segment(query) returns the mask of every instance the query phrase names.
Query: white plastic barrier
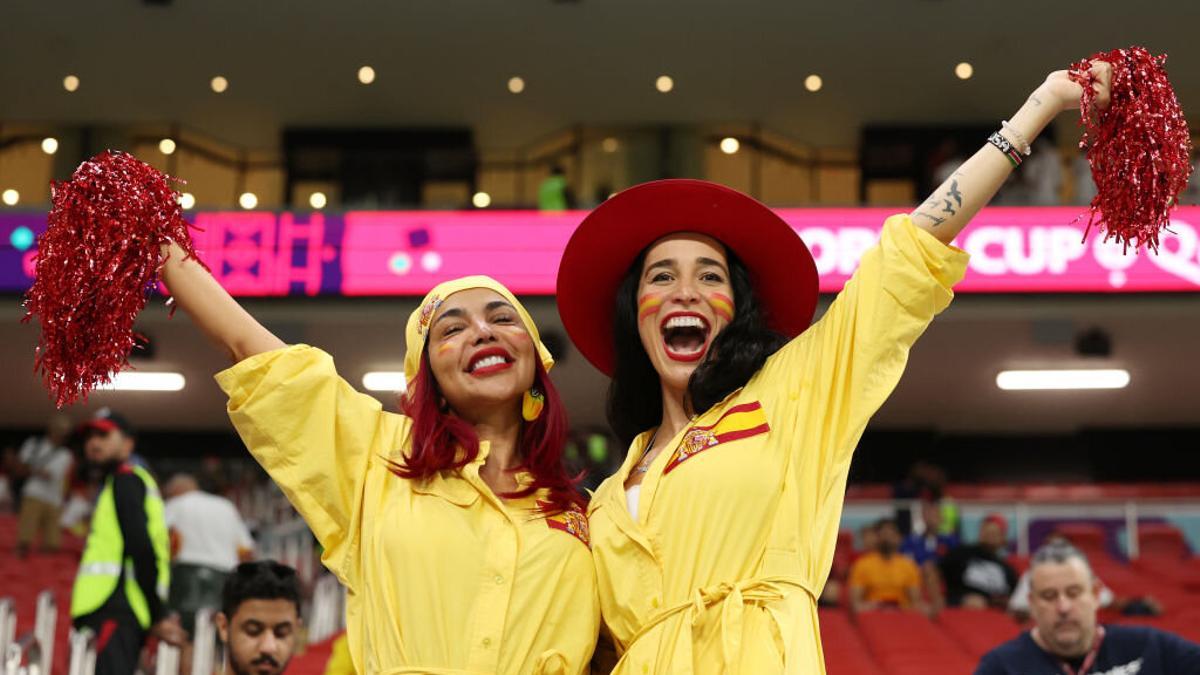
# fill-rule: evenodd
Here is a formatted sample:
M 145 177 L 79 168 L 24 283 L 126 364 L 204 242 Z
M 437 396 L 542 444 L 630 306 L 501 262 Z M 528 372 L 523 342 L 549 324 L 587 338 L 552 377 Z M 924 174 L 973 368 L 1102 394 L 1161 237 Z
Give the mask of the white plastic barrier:
M 180 650 L 176 647 L 160 641 L 158 645 L 156 660 L 156 675 L 179 675 L 180 669 Z
M 43 650 L 39 644 L 36 637 L 33 633 L 29 633 L 9 644 L 1 665 L 4 675 L 42 675 L 47 672 L 41 668 Z
M 326 640 L 344 628 L 344 618 L 345 590 L 333 575 L 327 574 L 320 578 L 314 587 L 311 616 L 309 622 L 309 642 L 314 644 Z
M 14 601 L 10 597 L 0 598 L 0 658 L 4 657 L 7 653 L 9 645 L 14 642 L 17 619 Z
M 213 620 L 214 610 L 205 608 L 197 611 L 195 619 L 195 628 L 193 636 L 193 646 L 191 675 L 211 675 L 215 670 L 216 656 L 216 632 Z
M 52 673 L 52 660 L 54 652 L 55 634 L 57 622 L 57 604 L 52 591 L 43 591 L 38 595 L 34 634 L 41 649 L 41 658 L 40 662 L 41 672 L 47 674 Z
M 70 647 L 70 661 L 67 675 L 93 675 L 95 671 L 96 659 L 96 636 L 89 628 L 78 630 L 72 629 L 69 637 Z

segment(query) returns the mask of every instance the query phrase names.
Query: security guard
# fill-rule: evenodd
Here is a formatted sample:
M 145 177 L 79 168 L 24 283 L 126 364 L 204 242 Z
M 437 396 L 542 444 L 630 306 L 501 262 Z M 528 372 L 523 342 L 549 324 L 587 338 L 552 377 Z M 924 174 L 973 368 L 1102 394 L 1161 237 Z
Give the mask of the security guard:
M 187 639 L 176 616 L 167 616 L 165 605 L 169 581 L 169 540 L 163 514 L 163 503 L 155 480 L 145 468 L 130 461 L 135 441 L 131 427 L 122 416 L 103 408 L 81 428 L 87 460 L 102 471 L 102 487 L 95 505 L 89 534 L 72 593 L 71 614 L 77 628 L 90 628 L 96 634 L 96 675 L 129 675 L 135 672 L 144 641 L 150 633 L 171 644 L 181 644 Z

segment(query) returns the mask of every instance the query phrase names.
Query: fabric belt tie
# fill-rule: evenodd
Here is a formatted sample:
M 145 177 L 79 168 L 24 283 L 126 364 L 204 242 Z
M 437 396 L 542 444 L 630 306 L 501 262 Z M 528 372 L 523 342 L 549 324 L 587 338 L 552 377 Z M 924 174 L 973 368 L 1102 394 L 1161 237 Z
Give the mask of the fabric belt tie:
M 746 604 L 765 604 L 783 599 L 793 590 L 802 590 L 815 600 L 815 594 L 804 582 L 795 577 L 781 575 L 751 578 L 733 582 L 724 582 L 697 589 L 692 594 L 691 600 L 660 611 L 638 629 L 630 640 L 621 659 L 630 653 L 634 644 L 651 631 L 676 615 L 683 615 L 683 620 L 688 627 L 685 654 L 677 654 L 676 658 L 686 664 L 689 673 L 694 662 L 692 651 L 692 634 L 706 610 L 717 605 L 721 605 L 719 617 L 724 672 L 733 672 L 740 662 L 743 631 L 743 609 Z

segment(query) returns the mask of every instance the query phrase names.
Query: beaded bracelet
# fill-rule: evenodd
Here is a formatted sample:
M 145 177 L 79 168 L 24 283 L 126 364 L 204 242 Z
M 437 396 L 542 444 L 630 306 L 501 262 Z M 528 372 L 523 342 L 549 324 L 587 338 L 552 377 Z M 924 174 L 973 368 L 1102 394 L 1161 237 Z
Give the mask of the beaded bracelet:
M 1007 120 L 1002 120 L 1001 124 L 1003 129 L 1009 132 L 1019 147 L 1020 152 L 1026 156 L 1031 155 L 1031 147 L 1029 143 L 1019 131 Z

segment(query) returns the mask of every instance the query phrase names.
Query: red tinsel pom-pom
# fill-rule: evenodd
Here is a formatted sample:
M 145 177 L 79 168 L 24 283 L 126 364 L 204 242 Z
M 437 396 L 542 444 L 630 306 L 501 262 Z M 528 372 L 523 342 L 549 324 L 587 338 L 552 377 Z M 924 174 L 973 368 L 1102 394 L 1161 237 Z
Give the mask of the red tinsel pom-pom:
M 24 322 L 36 315 L 42 328 L 34 366 L 59 407 L 85 397 L 96 386 L 107 383 L 115 373 L 128 366 L 128 356 L 137 339 L 132 328 L 159 278 L 162 245 L 170 239 L 179 244 L 191 257 L 194 253 L 188 229 L 170 177 L 124 152 L 106 151 L 79 165 L 69 181 L 54 183 L 47 230 L 39 237 L 35 280 L 26 297 Z
M 1084 148 L 1098 192 L 1091 202 L 1088 229 L 1099 223 L 1105 231 L 1105 237 L 1137 248 L 1145 246 L 1157 252 L 1159 231 L 1169 225 L 1169 215 L 1186 185 L 1192 169 L 1190 162 L 1191 142 L 1187 123 L 1163 67 L 1167 55 L 1154 56 L 1141 46 L 1095 54 L 1072 65 L 1071 78 L 1083 86 L 1080 123 L 1085 129 L 1080 147 Z M 1112 65 L 1111 104 L 1104 110 L 1095 110 L 1094 76 L 1088 72 L 1095 61 L 1104 61 Z

